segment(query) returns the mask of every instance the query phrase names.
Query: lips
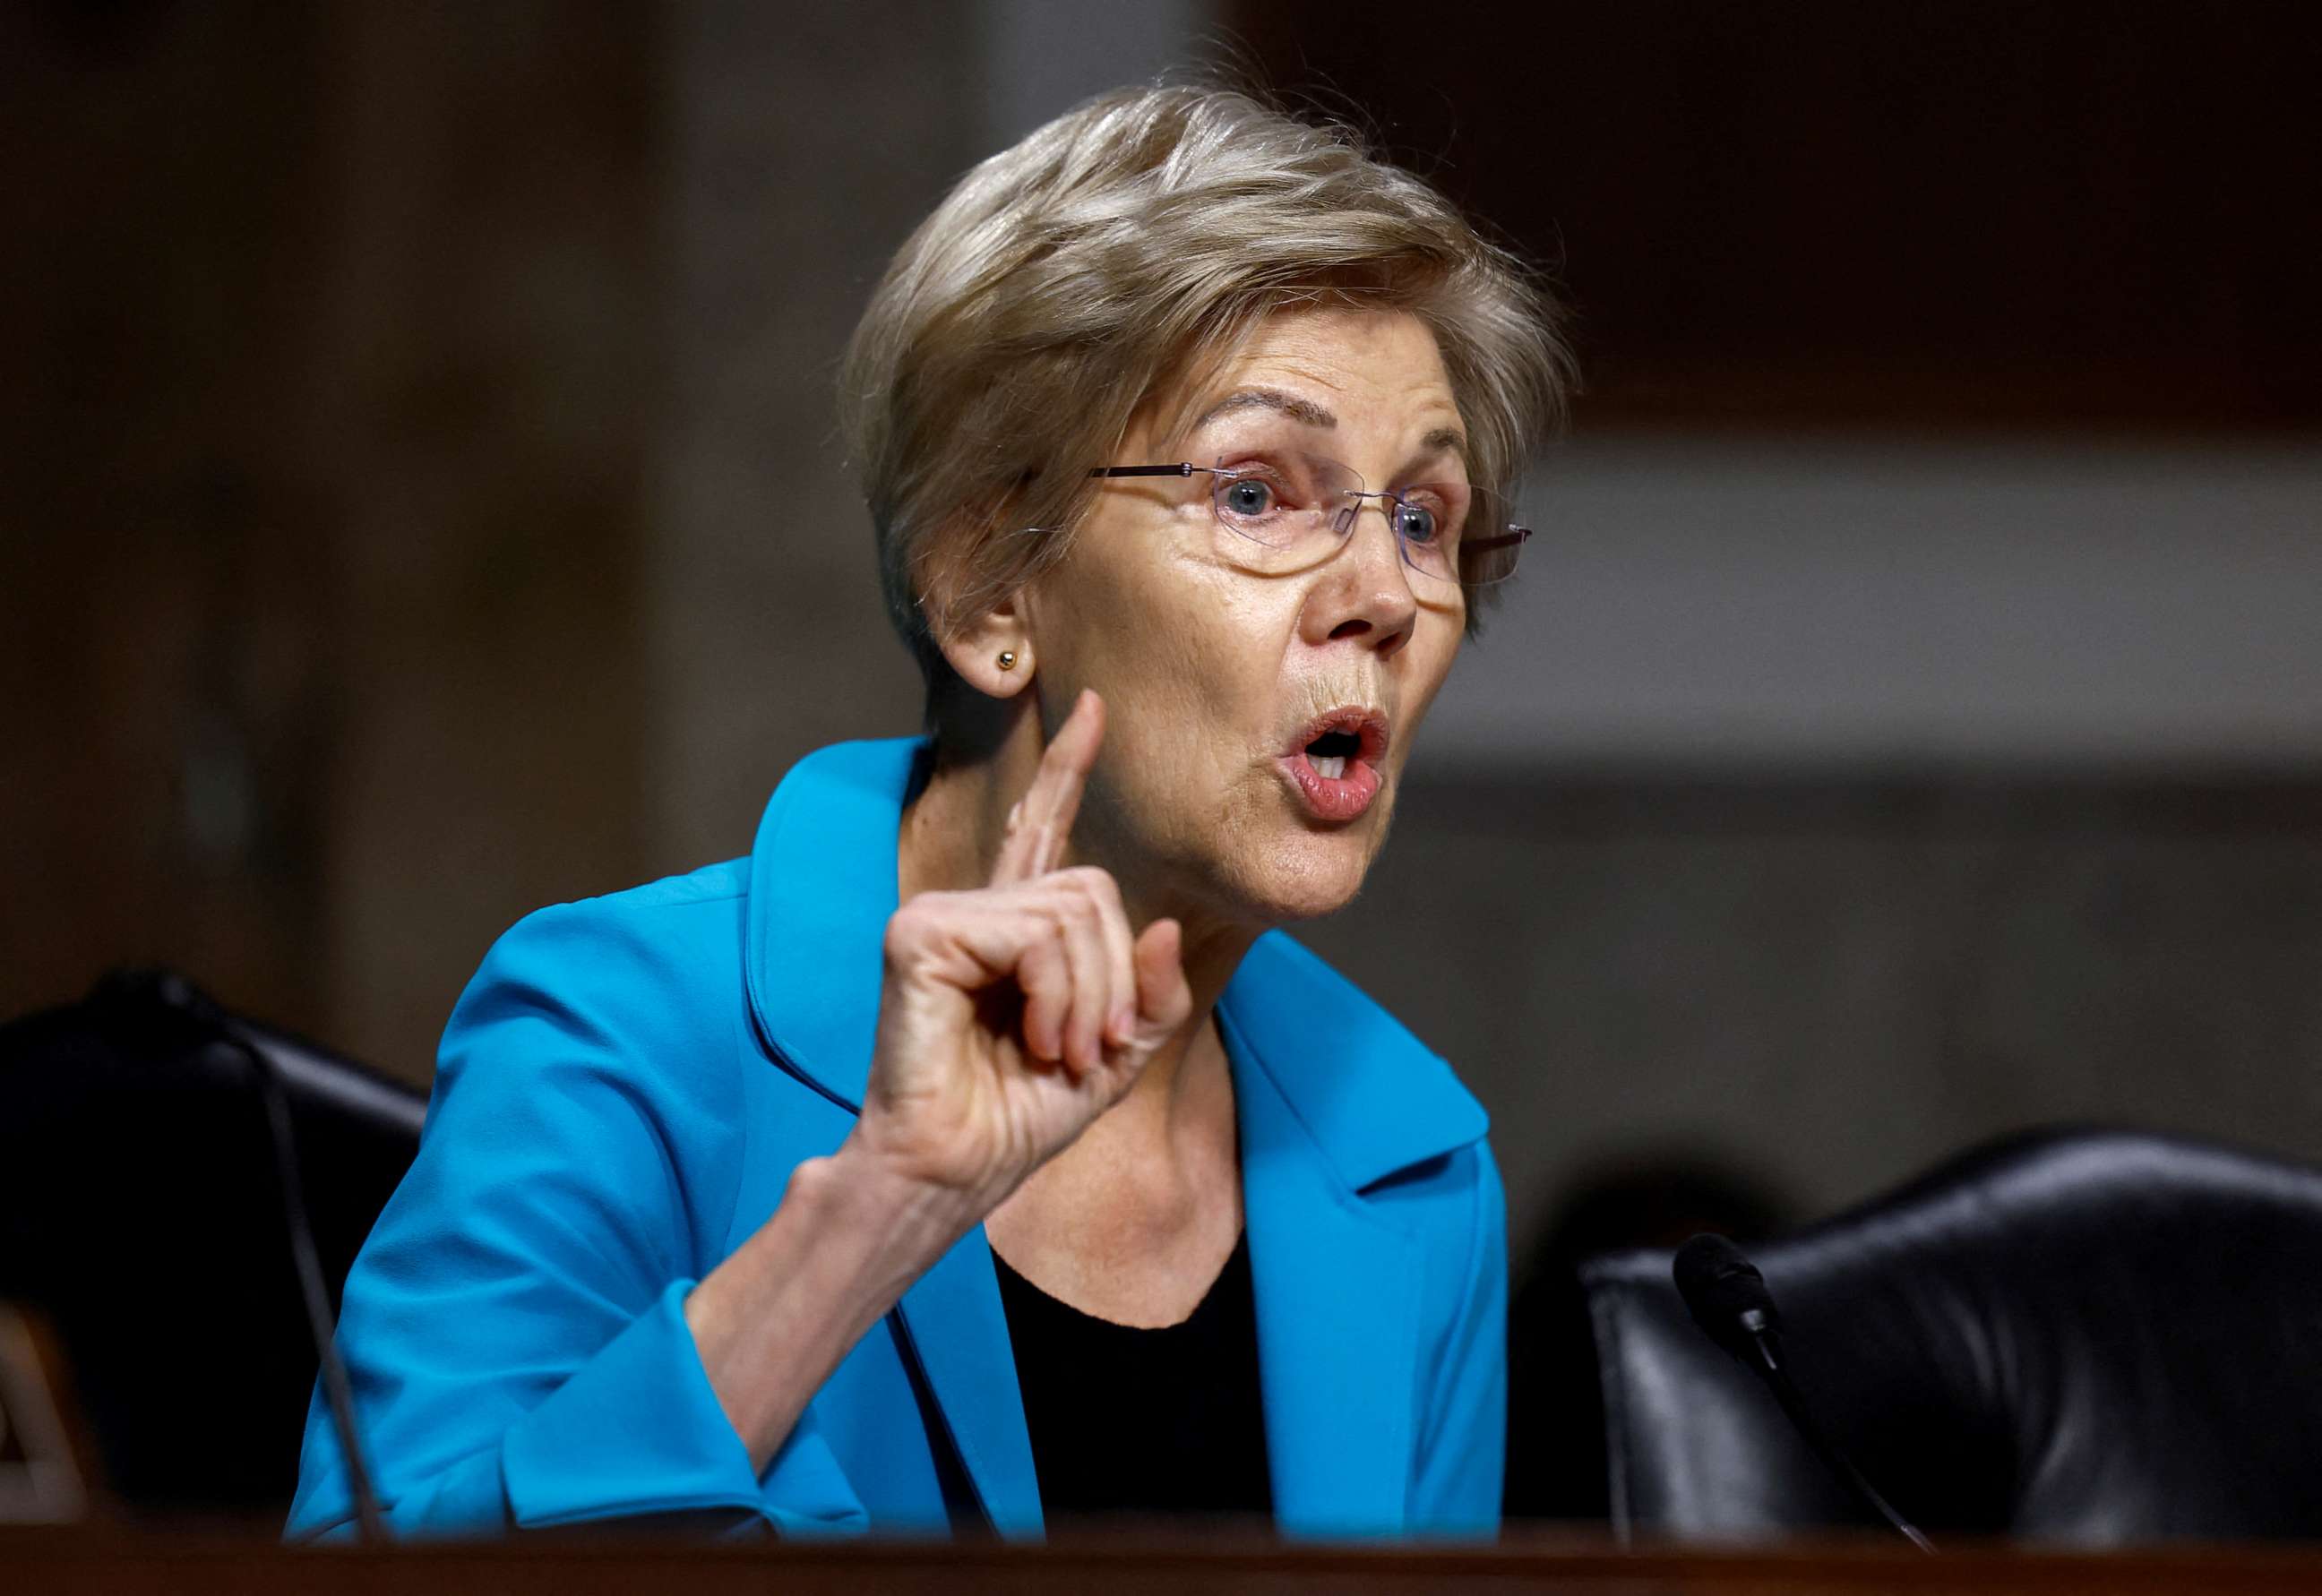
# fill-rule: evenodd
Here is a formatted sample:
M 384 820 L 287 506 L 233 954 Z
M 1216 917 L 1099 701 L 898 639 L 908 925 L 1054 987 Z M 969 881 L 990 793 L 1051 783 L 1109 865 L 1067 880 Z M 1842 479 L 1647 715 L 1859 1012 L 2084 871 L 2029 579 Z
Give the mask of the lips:
M 1369 807 L 1382 787 L 1381 769 L 1389 740 L 1388 722 L 1382 712 L 1367 707 L 1348 706 L 1325 712 L 1293 737 L 1291 748 L 1279 762 L 1303 804 L 1315 819 L 1341 824 L 1359 817 Z

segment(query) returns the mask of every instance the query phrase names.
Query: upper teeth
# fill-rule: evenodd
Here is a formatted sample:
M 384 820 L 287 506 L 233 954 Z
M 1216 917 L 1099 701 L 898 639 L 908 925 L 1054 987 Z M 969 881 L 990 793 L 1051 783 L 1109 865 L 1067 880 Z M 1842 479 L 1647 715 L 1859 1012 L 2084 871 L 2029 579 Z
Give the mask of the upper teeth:
M 1337 780 L 1343 778 L 1347 759 L 1345 755 L 1333 756 L 1311 756 L 1311 762 L 1317 773 L 1325 779 Z

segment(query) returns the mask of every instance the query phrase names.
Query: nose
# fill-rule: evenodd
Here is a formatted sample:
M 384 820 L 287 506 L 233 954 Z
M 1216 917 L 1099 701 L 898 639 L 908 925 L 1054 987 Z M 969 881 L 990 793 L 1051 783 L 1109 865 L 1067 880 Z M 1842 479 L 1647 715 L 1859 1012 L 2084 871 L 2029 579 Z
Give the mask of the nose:
M 1359 640 L 1385 658 L 1399 651 L 1412 634 L 1418 610 L 1387 501 L 1365 497 L 1355 500 L 1351 527 L 1335 555 L 1320 569 L 1319 579 L 1309 593 L 1300 631 L 1304 641 L 1316 644 L 1345 639 Z

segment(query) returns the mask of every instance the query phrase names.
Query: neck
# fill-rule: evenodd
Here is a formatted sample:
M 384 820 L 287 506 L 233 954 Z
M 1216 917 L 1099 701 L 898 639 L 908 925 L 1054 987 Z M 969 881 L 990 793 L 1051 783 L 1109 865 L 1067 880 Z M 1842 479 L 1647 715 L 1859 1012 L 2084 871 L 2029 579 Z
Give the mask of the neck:
M 954 754 L 955 743 L 939 737 L 937 762 L 926 785 L 902 814 L 898 847 L 899 895 L 903 901 L 927 890 L 969 890 L 990 883 L 1011 808 L 1030 787 L 1047 742 L 1031 692 L 1007 702 L 1007 726 L 966 756 Z M 1188 1022 L 1152 1057 L 1129 1093 L 1107 1117 L 1171 1135 L 1203 1099 L 1212 1070 L 1221 1078 L 1226 1060 L 1211 1024 L 1215 1004 L 1260 928 L 1232 924 L 1172 894 L 1138 860 L 1092 856 L 1076 838 L 1067 850 L 1066 866 L 1094 865 L 1109 870 L 1120 888 L 1134 936 L 1159 917 L 1174 917 L 1183 928 L 1184 967 L 1194 1003 Z

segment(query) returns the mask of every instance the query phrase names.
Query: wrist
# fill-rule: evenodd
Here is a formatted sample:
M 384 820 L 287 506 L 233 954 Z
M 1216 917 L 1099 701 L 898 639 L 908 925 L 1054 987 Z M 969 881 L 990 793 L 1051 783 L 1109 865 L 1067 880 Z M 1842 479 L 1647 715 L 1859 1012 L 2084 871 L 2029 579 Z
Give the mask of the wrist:
M 852 1137 L 836 1153 L 799 1163 L 772 1217 L 688 1294 L 684 1314 L 704 1368 L 728 1418 L 763 1469 L 811 1395 L 859 1338 L 985 1212 L 964 1193 L 915 1180 Z
M 915 1278 L 983 1218 L 995 1202 L 982 1202 L 976 1191 L 929 1180 L 882 1149 L 859 1121 L 855 1132 L 829 1156 L 805 1161 L 793 1171 L 785 1201 L 800 1200 L 830 1223 L 880 1237 L 886 1251 Z

